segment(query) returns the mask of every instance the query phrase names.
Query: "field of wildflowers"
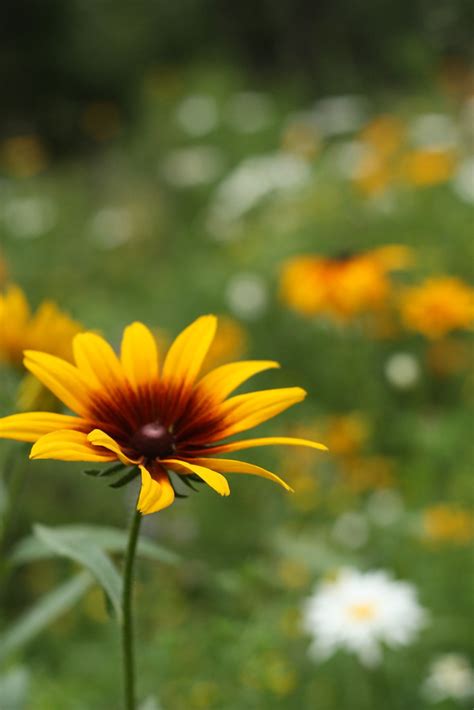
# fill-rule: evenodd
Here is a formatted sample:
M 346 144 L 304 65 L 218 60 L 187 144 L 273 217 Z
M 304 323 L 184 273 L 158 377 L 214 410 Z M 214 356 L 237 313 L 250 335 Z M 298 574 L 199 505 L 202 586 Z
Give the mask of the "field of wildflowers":
M 143 517 L 133 591 L 137 708 L 169 710 L 408 710 L 472 708 L 474 697 L 473 635 L 472 372 L 474 306 L 472 235 L 474 192 L 474 98 L 455 84 L 421 94 L 316 96 L 306 101 L 269 87 L 256 87 L 224 70 L 204 68 L 190 72 L 148 71 L 139 85 L 136 116 L 129 120 L 110 101 L 85 104 L 77 127 L 85 147 L 79 158 L 54 160 L 39 135 L 22 131 L 3 140 L 0 188 L 1 281 L 0 311 L 1 407 L 1 544 L 0 709 L 5 710 L 112 710 L 121 707 L 122 672 L 117 619 L 122 611 L 114 589 L 137 496 Z M 216 446 L 240 438 L 273 437 L 275 447 Z M 236 450 L 242 469 L 216 462 Z M 232 371 L 215 369 L 235 360 L 255 363 Z M 129 440 L 123 433 L 123 418 L 139 423 Z M 296 440 L 324 443 L 328 451 L 293 445 Z M 270 471 L 282 478 L 293 493 L 267 481 Z M 214 340 L 210 319 L 195 320 L 208 313 L 219 316 Z M 155 389 L 157 352 L 162 366 L 162 383 Z M 160 397 L 159 421 L 150 401 Z

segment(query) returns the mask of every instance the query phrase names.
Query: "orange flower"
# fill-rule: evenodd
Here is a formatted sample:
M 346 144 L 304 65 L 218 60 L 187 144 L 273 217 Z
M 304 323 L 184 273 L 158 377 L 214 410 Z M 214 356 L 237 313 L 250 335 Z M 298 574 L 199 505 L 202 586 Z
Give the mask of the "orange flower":
M 428 279 L 418 286 L 408 288 L 403 292 L 400 305 L 402 321 L 407 329 L 419 332 L 431 339 L 439 338 L 456 329 L 466 329 L 471 327 L 474 320 L 474 290 L 458 278 L 445 276 Z
M 144 514 L 153 513 L 172 504 L 175 494 L 168 472 L 204 481 L 221 495 L 229 495 L 228 482 L 222 474 L 232 472 L 256 475 L 272 480 L 289 489 L 288 485 L 273 473 L 250 463 L 228 459 L 214 458 L 216 454 L 227 453 L 257 446 L 285 444 L 325 450 L 323 445 L 308 440 L 285 437 L 258 438 L 222 443 L 226 439 L 266 421 L 304 398 L 306 393 L 299 387 L 266 390 L 228 397 L 236 388 L 255 374 L 279 366 L 274 361 L 244 361 L 221 366 L 198 379 L 205 358 L 214 338 L 217 322 L 215 316 L 202 316 L 186 328 L 171 345 L 160 373 L 156 343 L 150 331 L 142 323 L 134 323 L 125 329 L 119 358 L 103 338 L 91 332 L 76 335 L 73 342 L 75 365 L 52 355 L 34 351 L 25 351 L 25 366 L 77 416 L 40 412 L 11 415 L 0 420 L 0 436 L 34 443 L 29 457 L 73 461 L 120 462 L 128 466 L 136 466 L 141 474 L 141 488 L 137 509 Z
M 392 245 L 357 254 L 351 254 L 330 258 L 315 256 L 294 257 L 284 265 L 281 278 L 281 295 L 285 303 L 297 311 L 306 315 L 324 314 L 341 321 L 347 321 L 364 312 L 376 312 L 384 307 L 391 293 L 390 271 L 410 263 L 410 249 L 399 245 Z

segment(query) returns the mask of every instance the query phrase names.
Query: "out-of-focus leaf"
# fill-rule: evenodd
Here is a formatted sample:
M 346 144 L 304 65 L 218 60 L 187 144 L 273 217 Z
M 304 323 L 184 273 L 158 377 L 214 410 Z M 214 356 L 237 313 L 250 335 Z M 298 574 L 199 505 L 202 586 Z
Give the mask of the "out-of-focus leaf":
M 111 466 L 104 469 L 87 469 L 82 472 L 86 475 L 96 477 L 106 477 L 117 473 L 126 467 L 121 463 L 116 463 Z
M 14 666 L 3 673 L 0 677 L 0 701 L 2 710 L 22 710 L 26 707 L 27 697 L 29 689 L 30 676 L 28 670 L 22 666 Z
M 41 598 L 34 606 L 27 611 L 8 629 L 0 637 L 0 661 L 32 639 L 52 622 L 73 607 L 93 583 L 93 577 L 87 572 L 82 572 Z
M 86 540 L 81 536 L 66 535 L 55 529 L 40 525 L 34 525 L 34 534 L 48 547 L 55 553 L 68 558 L 82 565 L 91 572 L 97 581 L 107 593 L 111 601 L 118 619 L 120 619 L 122 614 L 121 602 L 122 596 L 122 580 L 117 570 L 111 560 L 95 542 Z
M 116 481 L 108 486 L 114 488 L 119 488 L 125 485 L 133 480 L 138 476 L 139 472 L 138 468 L 135 467 L 129 471 Z
M 0 478 L 0 518 L 3 516 L 8 506 L 8 500 L 9 498 L 7 489 L 4 482 L 3 478 Z
M 125 551 L 128 538 L 127 532 L 113 527 L 88 525 L 71 525 L 54 528 L 57 532 L 67 538 L 75 539 L 80 538 L 86 543 L 91 543 L 110 553 L 119 553 Z M 32 535 L 20 541 L 14 549 L 11 559 L 12 564 L 21 564 L 47 558 L 52 556 L 52 550 L 38 538 Z M 137 551 L 138 555 L 151 560 L 176 565 L 179 561 L 178 556 L 147 538 L 141 537 L 138 542 Z

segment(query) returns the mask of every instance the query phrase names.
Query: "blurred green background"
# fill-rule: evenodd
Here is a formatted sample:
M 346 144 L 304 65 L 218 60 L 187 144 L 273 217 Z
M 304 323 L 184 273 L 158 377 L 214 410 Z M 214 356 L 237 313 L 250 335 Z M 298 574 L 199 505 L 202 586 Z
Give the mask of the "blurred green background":
M 332 255 L 398 243 L 413 248 L 413 266 L 394 277 L 396 288 L 444 273 L 472 280 L 474 97 L 470 33 L 471 2 L 258 2 L 232 6 L 201 0 L 172 5 L 161 2 L 4 2 L 0 12 L 0 85 L 4 106 L 0 120 L 0 232 L 4 283 L 18 282 L 34 307 L 48 297 L 90 329 L 97 329 L 118 346 L 122 328 L 136 318 L 150 325 L 164 344 L 200 313 L 215 312 L 224 320 L 216 359 L 277 358 L 283 369 L 261 376 L 256 387 L 302 386 L 309 392 L 305 402 L 260 430 L 282 435 L 302 432 L 329 445 L 330 453 L 257 450 L 246 458 L 276 470 L 296 488 L 291 496 L 266 481 L 235 476 L 230 499 L 204 490 L 145 520 L 144 533 L 182 557 L 178 566 L 140 560 L 136 590 L 139 697 L 154 696 L 163 710 L 386 709 L 472 707 L 472 695 L 435 701 L 422 690 L 434 659 L 445 653 L 472 655 L 472 374 L 472 344 L 467 333 L 455 333 L 434 343 L 399 326 L 375 334 L 362 319 L 344 322 L 293 312 L 281 297 L 279 279 L 285 261 L 300 254 Z M 108 617 L 102 593 L 93 588 L 71 609 L 27 643 L 2 656 L 3 708 L 42 710 L 114 709 L 120 706 L 120 661 L 117 630 Z M 301 623 L 302 605 L 317 583 L 341 566 L 387 570 L 416 586 L 419 601 L 429 612 L 429 624 L 409 647 L 386 651 L 382 666 L 369 670 L 344 651 L 322 664 L 308 655 L 309 638 Z M 49 526 L 84 522 L 126 528 L 136 492 L 130 488 L 113 490 L 82 474 L 82 465 L 26 461 L 26 447 L 2 441 L 5 492 L 1 508 L 12 506 L 3 540 L 5 561 L 35 521 Z M 56 559 L 3 569 L 1 622 L 4 630 L 32 604 L 72 574 L 70 563 Z M 5 364 L 2 370 L 2 413 L 13 412 L 19 376 Z M 24 469 L 24 483 L 7 499 L 13 469 Z

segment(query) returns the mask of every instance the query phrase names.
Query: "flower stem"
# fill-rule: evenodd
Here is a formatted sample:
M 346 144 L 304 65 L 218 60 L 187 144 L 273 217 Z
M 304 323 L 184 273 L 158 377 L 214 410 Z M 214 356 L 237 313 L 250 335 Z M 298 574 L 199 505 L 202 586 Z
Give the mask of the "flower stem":
M 123 585 L 122 608 L 123 613 L 122 630 L 123 667 L 124 675 L 124 706 L 126 710 L 135 710 L 135 679 L 133 634 L 132 601 L 133 572 L 136 548 L 140 526 L 141 518 L 141 513 L 136 510 L 131 522 L 125 560 L 123 576 Z

